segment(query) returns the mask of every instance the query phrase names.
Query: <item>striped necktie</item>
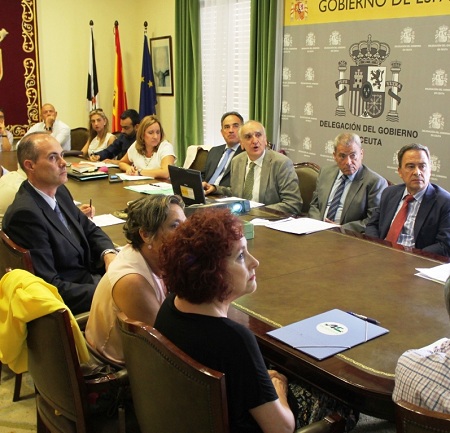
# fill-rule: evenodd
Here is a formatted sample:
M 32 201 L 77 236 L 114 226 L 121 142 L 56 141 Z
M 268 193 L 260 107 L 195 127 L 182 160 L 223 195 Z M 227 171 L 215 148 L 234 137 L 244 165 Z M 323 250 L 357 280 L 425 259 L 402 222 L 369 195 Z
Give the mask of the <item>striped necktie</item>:
M 333 198 L 328 210 L 327 217 L 329 220 L 334 221 L 336 216 L 337 210 L 339 206 L 341 199 L 343 193 L 345 188 L 345 184 L 348 177 L 347 175 L 342 175 L 341 180 L 341 182 L 336 190 Z

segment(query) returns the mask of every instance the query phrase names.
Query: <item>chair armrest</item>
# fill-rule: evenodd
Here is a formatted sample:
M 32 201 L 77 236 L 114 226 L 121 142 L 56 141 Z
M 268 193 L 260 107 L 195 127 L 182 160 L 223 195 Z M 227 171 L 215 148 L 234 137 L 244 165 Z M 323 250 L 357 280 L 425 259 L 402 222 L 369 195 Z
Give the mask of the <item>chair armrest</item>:
M 89 317 L 89 312 L 83 312 L 85 313 L 81 313 L 74 316 L 77 323 L 81 331 L 84 332 L 86 327 L 87 322 Z
M 296 430 L 296 433 L 339 433 L 344 432 L 346 421 L 339 414 L 334 413 L 327 416 L 321 420 L 300 428 L 301 429 Z

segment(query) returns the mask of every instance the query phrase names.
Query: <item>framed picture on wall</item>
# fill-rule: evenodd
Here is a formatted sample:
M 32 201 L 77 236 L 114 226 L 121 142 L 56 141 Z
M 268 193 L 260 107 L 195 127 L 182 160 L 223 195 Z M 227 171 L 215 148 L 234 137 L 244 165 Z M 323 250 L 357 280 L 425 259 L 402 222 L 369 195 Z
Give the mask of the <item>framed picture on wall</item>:
M 163 36 L 165 37 L 151 38 L 150 41 L 150 45 L 156 89 L 156 93 L 159 95 L 166 95 L 173 96 L 173 73 L 172 50 L 172 45 L 171 36 Z

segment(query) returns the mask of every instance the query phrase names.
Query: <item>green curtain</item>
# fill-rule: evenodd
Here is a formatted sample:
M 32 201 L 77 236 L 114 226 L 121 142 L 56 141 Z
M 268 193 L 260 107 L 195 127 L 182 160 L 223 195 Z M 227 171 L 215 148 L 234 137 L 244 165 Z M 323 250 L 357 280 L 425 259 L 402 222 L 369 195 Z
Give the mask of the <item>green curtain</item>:
M 185 159 L 187 146 L 203 144 L 202 84 L 200 41 L 200 0 L 184 0 L 177 2 L 175 29 L 175 102 L 177 149 L 178 165 L 182 165 Z
M 260 121 L 265 126 L 268 139 L 273 141 L 274 131 L 274 95 L 275 89 L 274 87 L 275 67 L 281 67 L 281 65 L 275 65 L 276 45 L 277 37 L 277 0 L 252 0 L 251 10 L 250 45 L 250 75 L 249 82 L 250 86 L 249 105 L 249 118 Z

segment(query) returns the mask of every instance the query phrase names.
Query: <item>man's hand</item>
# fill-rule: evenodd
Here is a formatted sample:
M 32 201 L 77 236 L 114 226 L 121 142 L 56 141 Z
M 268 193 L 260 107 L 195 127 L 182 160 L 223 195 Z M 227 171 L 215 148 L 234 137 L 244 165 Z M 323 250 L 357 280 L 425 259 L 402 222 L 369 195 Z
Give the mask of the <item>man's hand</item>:
M 217 190 L 216 186 L 214 185 L 209 184 L 206 182 L 202 182 L 203 188 L 205 192 L 205 196 L 206 195 L 214 194 Z
M 56 119 L 56 117 L 50 115 L 46 117 L 44 123 L 45 123 L 45 127 L 48 129 L 52 128 L 54 123 Z
M 80 210 L 89 218 L 93 218 L 95 215 L 95 208 L 93 205 L 92 207 L 87 204 L 81 204 L 79 207 Z

